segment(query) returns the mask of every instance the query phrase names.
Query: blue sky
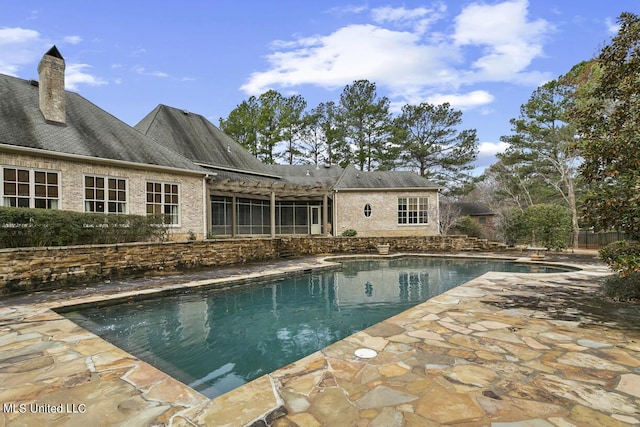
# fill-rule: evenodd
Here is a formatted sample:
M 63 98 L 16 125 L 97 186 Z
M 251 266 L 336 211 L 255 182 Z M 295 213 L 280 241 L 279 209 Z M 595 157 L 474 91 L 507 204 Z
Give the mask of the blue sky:
M 285 95 L 301 94 L 312 108 L 321 102 L 337 100 L 344 86 L 362 78 L 376 83 L 379 95 L 389 97 L 396 112 L 406 103 L 448 103 L 463 111 L 463 129 L 476 128 L 480 143 L 478 173 L 495 161 L 494 152 L 504 150 L 499 137 L 510 133 L 509 119 L 519 116 L 519 108 L 542 83 L 566 73 L 574 64 L 595 56 L 617 31 L 616 20 L 622 11 L 640 13 L 639 0 L 598 0 L 416 1 L 394 2 L 373 0 L 321 1 L 157 1 L 0 0 L 0 73 L 37 80 L 37 63 L 54 43 L 66 60 L 66 86 L 123 121 L 133 126 L 159 103 L 201 114 L 216 124 L 246 98 L 274 88 Z

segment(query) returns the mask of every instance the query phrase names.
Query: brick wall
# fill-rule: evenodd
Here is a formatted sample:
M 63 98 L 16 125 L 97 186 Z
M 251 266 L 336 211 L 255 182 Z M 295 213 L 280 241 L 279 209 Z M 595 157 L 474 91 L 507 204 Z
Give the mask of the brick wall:
M 336 215 L 336 223 L 338 227 L 334 233 L 339 236 L 347 229 L 355 229 L 359 236 L 405 236 L 409 235 L 418 236 L 434 236 L 439 234 L 438 214 L 438 194 L 436 190 L 422 192 L 386 191 L 341 191 L 335 195 L 338 208 Z M 429 223 L 417 225 L 409 224 L 398 224 L 398 197 L 427 197 L 429 201 Z M 367 203 L 371 208 L 371 214 L 368 218 L 364 214 L 364 208 Z
M 60 173 L 60 209 L 84 212 L 84 179 L 85 175 L 99 176 L 125 179 L 127 188 L 127 214 L 146 215 L 146 181 L 174 183 L 179 185 L 179 211 L 180 224 L 169 229 L 170 238 L 176 240 L 187 239 L 191 230 L 198 238 L 205 238 L 204 222 L 203 189 L 202 177 L 152 170 L 129 168 L 85 162 L 78 162 L 41 156 L 35 156 L 0 152 L 0 169 L 4 166 L 18 167 L 26 169 L 54 171 Z
M 330 237 L 278 239 L 242 239 L 101 245 L 41 248 L 0 249 L 0 294 L 5 294 L 91 282 L 116 277 L 123 277 L 136 274 L 153 274 L 197 268 L 203 268 L 272 260 L 297 255 L 307 255 L 348 253 L 377 253 L 376 246 L 385 243 L 390 245 L 390 252 L 447 252 L 470 251 L 498 251 L 503 245 L 464 236 L 428 236 L 430 237 L 352 238 L 334 238 Z

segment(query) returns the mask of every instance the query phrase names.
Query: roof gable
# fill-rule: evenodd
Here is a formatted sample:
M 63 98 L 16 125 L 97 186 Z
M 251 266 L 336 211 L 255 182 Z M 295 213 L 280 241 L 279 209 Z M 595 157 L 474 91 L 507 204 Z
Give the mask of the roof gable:
M 39 90 L 37 82 L 25 80 L 0 74 L 0 143 L 18 147 L 42 150 L 73 156 L 81 156 L 172 168 L 205 173 L 202 169 L 184 157 L 163 147 L 159 147 L 154 141 L 106 112 L 76 93 L 65 91 L 66 121 L 64 125 L 47 123 L 40 111 L 38 100 Z
M 134 127 L 154 140 L 159 144 L 176 152 L 199 164 L 249 173 L 262 174 L 271 174 L 270 170 L 238 143 L 202 116 L 188 111 L 162 105 L 159 105 Z

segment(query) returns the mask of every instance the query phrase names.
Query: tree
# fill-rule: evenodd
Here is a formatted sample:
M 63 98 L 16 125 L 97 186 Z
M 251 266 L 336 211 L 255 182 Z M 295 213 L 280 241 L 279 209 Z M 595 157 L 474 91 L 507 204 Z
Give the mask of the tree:
M 578 243 L 579 227 L 575 180 L 580 159 L 574 142 L 575 130 L 567 117 L 566 106 L 571 95 L 571 87 L 564 84 L 563 77 L 546 83 L 534 91 L 528 102 L 520 106 L 520 118 L 510 120 L 514 134 L 502 137 L 501 141 L 508 143 L 509 147 L 499 157 L 505 166 L 509 165 L 514 169 L 515 175 L 511 175 L 509 179 L 526 176 L 544 185 L 551 187 L 555 193 L 561 197 L 571 212 L 572 216 L 572 246 L 577 249 Z
M 286 144 L 283 156 L 286 162 L 290 165 L 294 164 L 295 160 L 301 158 L 303 153 L 300 147 L 300 140 L 301 134 L 305 125 L 304 112 L 307 106 L 306 100 L 301 95 L 293 95 L 283 99 L 283 104 L 280 112 L 279 123 L 282 134 L 282 138 Z
M 440 200 L 439 209 L 439 227 L 441 235 L 447 235 L 451 229 L 453 229 L 456 225 L 456 223 L 461 215 L 461 208 L 455 204 L 454 200 L 446 198 L 446 196 L 442 196 Z
M 514 243 L 523 243 L 536 246 L 541 245 L 549 249 L 560 249 L 564 248 L 571 237 L 571 214 L 567 208 L 563 206 L 554 204 L 536 204 L 529 207 L 522 212 L 514 215 L 509 221 L 506 233 L 507 241 Z
M 233 110 L 226 119 L 219 118 L 220 129 L 251 152 L 257 159 L 260 151 L 258 143 L 258 119 L 260 106 L 256 97 L 251 96 L 248 100 L 244 101 Z
M 281 128 L 281 117 L 284 106 L 284 98 L 280 93 L 274 90 L 269 90 L 259 96 L 258 100 L 260 105 L 257 123 L 258 131 L 258 138 L 261 158 L 266 163 L 271 164 L 275 163 L 275 146 L 283 140 Z
M 390 151 L 388 134 L 390 122 L 389 99 L 385 97 L 378 97 L 375 84 L 365 80 L 359 80 L 350 85 L 346 85 L 340 97 L 341 116 L 345 127 L 345 135 L 354 147 L 354 159 L 360 170 L 373 170 L 381 164 L 389 165 L 389 158 L 394 155 Z
M 570 114 L 576 125 L 579 137 L 577 143 L 584 161 L 580 167 L 580 172 L 588 186 L 584 204 L 584 216 L 589 223 L 599 229 L 617 229 L 627 233 L 633 238 L 640 239 L 640 120 L 640 27 L 640 19 L 637 15 L 625 12 L 617 19 L 620 26 L 618 33 L 591 63 L 582 64 L 574 71 L 577 78 L 577 87 Z
M 449 104 L 433 105 L 425 102 L 419 105 L 404 105 L 401 113 L 394 121 L 394 127 L 395 139 L 400 147 L 402 160 L 409 166 L 417 169 L 420 175 L 444 185 L 451 186 L 454 182 L 459 186 L 469 183 L 471 178 L 468 172 L 472 169 L 472 162 L 478 157 L 476 129 L 462 130 L 457 129 L 462 122 L 462 112 L 451 108 Z
M 316 165 L 323 162 L 329 165 L 336 164 L 346 167 L 351 160 L 351 153 L 344 137 L 344 127 L 340 118 L 340 111 L 338 106 L 333 102 L 321 103 L 315 108 L 304 116 L 305 126 L 300 138 L 303 150 L 306 154 L 306 158 Z

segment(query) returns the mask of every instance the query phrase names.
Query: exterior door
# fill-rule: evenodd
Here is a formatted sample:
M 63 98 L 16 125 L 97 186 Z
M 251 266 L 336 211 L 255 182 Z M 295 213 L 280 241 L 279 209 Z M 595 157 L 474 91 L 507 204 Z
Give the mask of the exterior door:
M 311 217 L 310 226 L 310 233 L 313 235 L 320 235 L 322 232 L 321 219 L 321 215 L 320 206 L 310 206 L 310 219 Z

